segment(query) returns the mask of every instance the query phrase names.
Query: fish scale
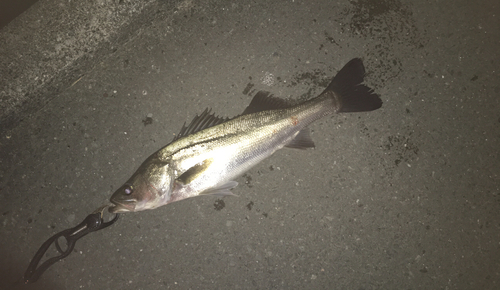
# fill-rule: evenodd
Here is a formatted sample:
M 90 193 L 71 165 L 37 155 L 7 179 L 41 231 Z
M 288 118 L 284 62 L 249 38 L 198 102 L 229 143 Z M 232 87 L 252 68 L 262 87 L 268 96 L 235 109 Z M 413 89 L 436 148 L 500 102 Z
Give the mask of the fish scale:
M 219 118 L 207 110 L 195 118 L 188 126 L 184 125 L 173 141 L 147 158 L 129 180 L 114 193 L 110 199 L 114 205 L 109 210 L 114 213 L 131 212 L 153 209 L 180 200 L 201 195 L 234 195 L 231 190 L 239 184 L 233 180 L 283 147 L 305 149 L 315 146 L 310 137 L 307 126 L 318 119 L 336 112 L 364 112 L 379 109 L 382 104 L 381 98 L 368 87 L 362 84 L 365 72 L 361 59 L 353 59 L 345 65 L 333 79 L 329 86 L 317 97 L 302 103 L 293 105 L 266 92 L 258 92 L 241 115 L 231 119 Z

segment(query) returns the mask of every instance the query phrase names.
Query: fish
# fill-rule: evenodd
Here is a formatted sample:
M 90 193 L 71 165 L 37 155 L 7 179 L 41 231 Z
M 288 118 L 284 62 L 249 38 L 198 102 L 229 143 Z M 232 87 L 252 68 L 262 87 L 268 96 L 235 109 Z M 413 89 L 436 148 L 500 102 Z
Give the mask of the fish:
M 310 136 L 308 125 L 321 118 L 336 113 L 366 112 L 378 109 L 382 106 L 382 99 L 371 88 L 364 84 L 365 68 L 361 59 L 356 58 L 349 61 L 336 75 L 322 93 L 312 99 L 296 104 L 277 97 L 265 91 L 258 91 L 243 113 L 233 118 L 222 118 L 217 116 L 208 109 L 193 119 L 189 125 L 184 124 L 181 130 L 170 143 L 149 156 L 126 182 L 111 195 L 109 209 L 111 213 L 135 212 L 154 209 L 178 201 L 193 197 L 206 195 L 221 196 L 235 195 L 232 191 L 238 184 L 235 179 L 283 147 L 299 149 L 316 147 Z

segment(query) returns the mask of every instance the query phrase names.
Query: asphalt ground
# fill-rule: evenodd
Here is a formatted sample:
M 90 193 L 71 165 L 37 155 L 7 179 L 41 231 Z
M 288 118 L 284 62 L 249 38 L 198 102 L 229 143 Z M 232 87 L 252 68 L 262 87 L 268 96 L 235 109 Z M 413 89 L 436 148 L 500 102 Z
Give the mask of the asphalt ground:
M 156 2 L 155 14 L 144 15 L 152 20 L 129 29 L 127 38 L 48 99 L 46 103 L 0 136 L 0 204 L 1 210 L 0 245 L 1 287 L 5 287 L 20 278 L 41 243 L 55 233 L 74 226 L 109 198 L 113 192 L 125 182 L 145 158 L 171 141 L 185 123 L 208 107 L 221 116 L 237 116 L 250 101 L 252 92 L 264 89 L 284 98 L 304 100 L 318 94 L 343 65 L 356 56 L 363 58 L 367 71 L 366 81 L 385 101 L 381 109 L 370 113 L 340 114 L 322 119 L 310 126 L 316 148 L 308 151 L 283 149 L 238 179 L 240 185 L 232 191 L 239 197 L 196 197 L 150 211 L 123 214 L 117 224 L 79 240 L 73 254 L 48 269 L 38 282 L 19 289 L 478 289 L 499 289 L 500 280 L 500 79 L 498 73 L 500 57 L 500 5 L 495 1 L 333 1 L 183 1 L 174 10 L 166 2 Z

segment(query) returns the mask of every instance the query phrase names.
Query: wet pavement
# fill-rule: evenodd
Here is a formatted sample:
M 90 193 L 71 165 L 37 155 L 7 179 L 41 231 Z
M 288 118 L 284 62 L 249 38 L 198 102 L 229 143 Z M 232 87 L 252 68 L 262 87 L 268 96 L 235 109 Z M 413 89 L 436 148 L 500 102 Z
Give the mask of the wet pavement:
M 257 90 L 266 90 L 284 98 L 303 100 L 317 95 L 342 66 L 355 56 L 363 59 L 367 70 L 366 83 L 380 95 L 385 105 L 374 113 L 340 114 L 325 118 L 310 126 L 316 149 L 308 150 L 283 149 L 236 180 L 240 185 L 232 191 L 239 197 L 196 197 L 149 211 L 125 214 L 113 226 L 80 239 L 72 255 L 51 267 L 38 282 L 19 289 L 498 289 L 500 282 L 500 79 L 498 73 L 500 57 L 500 5 L 494 1 L 483 1 L 483 5 L 468 1 L 338 1 L 182 1 L 174 8 L 159 1 L 150 22 L 132 27 L 126 40 L 70 82 L 48 102 L 0 135 L 0 258 L 1 288 L 21 277 L 30 260 L 43 241 L 59 231 L 74 226 L 107 200 L 149 155 L 170 142 L 184 124 L 209 106 L 218 115 L 230 117 L 241 113 Z

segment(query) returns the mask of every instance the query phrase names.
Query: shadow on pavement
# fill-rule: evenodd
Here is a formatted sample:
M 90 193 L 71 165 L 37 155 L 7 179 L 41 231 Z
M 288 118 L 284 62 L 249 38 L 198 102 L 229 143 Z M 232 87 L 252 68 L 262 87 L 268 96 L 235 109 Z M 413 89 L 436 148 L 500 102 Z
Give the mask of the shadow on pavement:
M 6 248 L 2 247 L 0 250 L 0 289 L 12 290 L 17 289 L 27 290 L 34 289 L 38 289 L 42 290 L 49 289 L 58 290 L 62 290 L 65 288 L 60 284 L 56 282 L 58 281 L 53 281 L 48 278 L 51 275 L 42 275 L 39 280 L 34 283 L 26 285 L 19 283 L 16 284 L 17 281 L 21 279 L 29 263 L 29 261 L 22 261 L 18 259 L 13 258 Z

